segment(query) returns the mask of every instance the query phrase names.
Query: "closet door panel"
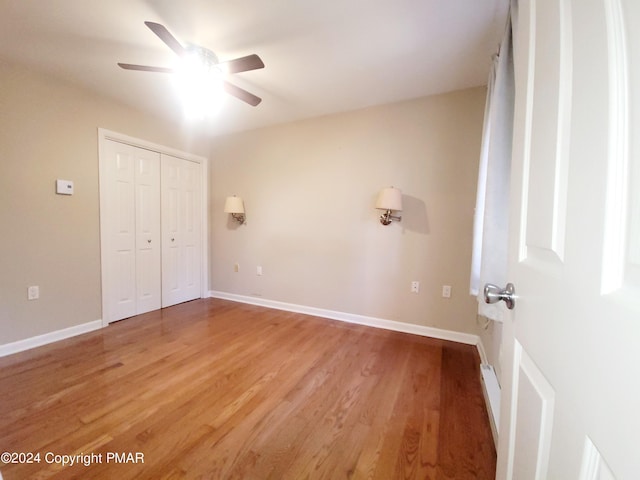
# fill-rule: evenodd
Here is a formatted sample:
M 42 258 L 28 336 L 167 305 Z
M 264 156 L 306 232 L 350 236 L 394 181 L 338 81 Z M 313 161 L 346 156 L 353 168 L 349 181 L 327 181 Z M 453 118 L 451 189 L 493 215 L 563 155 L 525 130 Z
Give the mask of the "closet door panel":
M 201 168 L 199 164 L 183 160 L 182 168 L 183 172 L 182 192 L 183 204 L 183 226 L 182 247 L 184 254 L 184 283 L 185 295 L 187 299 L 200 298 L 201 270 L 201 261 L 200 257 L 201 247 L 200 243 L 201 237 L 200 185 L 201 179 Z
M 201 297 L 200 243 L 201 225 L 200 205 L 201 177 L 199 164 L 168 155 L 162 154 L 162 228 L 163 232 L 162 273 L 163 307 L 172 305 Z
M 135 173 L 133 156 L 128 148 L 123 148 L 118 144 L 109 142 L 109 157 L 106 174 L 107 174 L 108 216 L 108 250 L 109 260 L 105 268 L 109 286 L 108 291 L 110 311 L 108 321 L 113 321 L 130 316 L 135 314 L 136 302 L 135 291 L 135 213 L 132 207 L 135 200 Z
M 162 155 L 161 160 L 162 236 L 162 306 L 165 307 L 182 302 L 180 274 L 180 228 L 179 224 L 180 212 L 180 160 L 170 156 Z
M 159 203 L 160 159 L 157 153 L 109 140 L 105 145 L 106 160 L 104 165 L 105 185 L 105 208 L 103 212 L 106 244 L 102 248 L 106 249 L 106 260 L 103 265 L 105 282 L 106 311 L 102 313 L 109 323 L 160 307 L 160 218 Z
M 161 262 L 160 255 L 161 251 L 160 238 L 160 163 L 159 154 L 141 149 L 136 149 L 136 291 L 137 295 L 136 312 L 138 314 L 161 308 Z

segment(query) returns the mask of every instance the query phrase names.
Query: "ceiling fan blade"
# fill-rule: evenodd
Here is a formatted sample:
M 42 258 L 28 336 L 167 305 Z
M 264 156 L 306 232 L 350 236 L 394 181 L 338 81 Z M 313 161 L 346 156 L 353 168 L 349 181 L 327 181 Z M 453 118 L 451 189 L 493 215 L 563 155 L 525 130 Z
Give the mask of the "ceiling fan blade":
M 261 98 L 254 95 L 245 90 L 230 83 L 226 81 L 223 83 L 223 87 L 226 92 L 249 104 L 253 106 L 257 106 L 262 100 Z
M 264 68 L 265 65 L 258 55 L 254 54 L 243 57 L 225 62 L 221 62 L 219 65 L 223 68 L 230 74 Z
M 118 63 L 119 66 L 124 69 L 129 70 L 146 71 L 150 72 L 169 73 L 175 73 L 175 70 L 171 68 L 159 67 L 139 65 L 132 64 Z
M 160 24 L 148 21 L 144 21 L 145 25 L 150 29 L 171 49 L 178 55 L 182 57 L 182 56 L 186 55 L 186 51 L 182 45 L 178 41 L 168 30 L 167 28 Z

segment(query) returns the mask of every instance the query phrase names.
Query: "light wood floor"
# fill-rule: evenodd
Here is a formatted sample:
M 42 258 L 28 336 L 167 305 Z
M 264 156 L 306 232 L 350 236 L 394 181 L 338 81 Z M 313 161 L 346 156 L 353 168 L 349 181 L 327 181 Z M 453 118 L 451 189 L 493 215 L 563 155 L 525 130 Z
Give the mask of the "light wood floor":
M 479 360 L 474 347 L 215 299 L 199 300 L 122 321 L 99 331 L 0 359 L 0 451 L 41 453 L 40 464 L 0 464 L 4 479 L 173 479 L 182 478 L 205 479 L 494 479 L 495 453 L 479 380 Z M 50 462 L 54 455 L 93 454 L 93 465 L 66 467 Z M 145 463 L 107 464 L 107 452 L 142 453 Z

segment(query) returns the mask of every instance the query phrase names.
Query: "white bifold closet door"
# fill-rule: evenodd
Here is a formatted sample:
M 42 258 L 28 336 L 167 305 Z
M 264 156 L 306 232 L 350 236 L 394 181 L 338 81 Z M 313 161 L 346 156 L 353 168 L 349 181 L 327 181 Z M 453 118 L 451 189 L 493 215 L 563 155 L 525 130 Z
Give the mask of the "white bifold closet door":
M 109 308 L 107 321 L 114 321 L 160 308 L 161 304 L 161 297 L 160 174 L 160 154 L 155 152 L 108 140 L 106 147 L 108 159 L 104 169 L 107 201 L 103 203 L 105 211 L 101 213 L 108 221 L 103 224 L 107 230 L 105 238 L 107 245 L 103 245 L 107 253 L 103 267 L 107 284 L 104 290 Z
M 202 254 L 201 249 L 202 218 L 201 211 L 201 163 L 106 139 L 103 152 L 106 158 L 101 161 L 102 188 L 101 213 L 104 312 L 103 316 L 107 323 L 201 297 Z
M 162 227 L 162 306 L 165 307 L 201 297 L 201 194 L 201 167 L 198 163 L 164 154 L 161 155 Z

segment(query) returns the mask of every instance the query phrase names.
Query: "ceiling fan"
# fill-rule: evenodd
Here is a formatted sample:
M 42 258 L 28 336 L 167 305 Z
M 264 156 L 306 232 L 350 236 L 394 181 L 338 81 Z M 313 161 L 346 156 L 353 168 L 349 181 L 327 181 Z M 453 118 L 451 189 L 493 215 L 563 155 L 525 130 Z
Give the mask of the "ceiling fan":
M 158 23 L 146 21 L 145 25 L 154 33 L 172 50 L 182 59 L 195 58 L 198 63 L 207 69 L 217 69 L 221 74 L 225 73 L 230 74 L 264 68 L 264 64 L 258 55 L 253 54 L 225 62 L 219 62 L 217 57 L 210 49 L 195 45 L 182 46 L 166 27 Z M 257 106 L 262 99 L 243 89 L 223 79 L 222 87 L 227 93 L 253 106 Z M 166 73 L 178 73 L 178 69 L 121 63 L 117 63 L 122 69 Z

